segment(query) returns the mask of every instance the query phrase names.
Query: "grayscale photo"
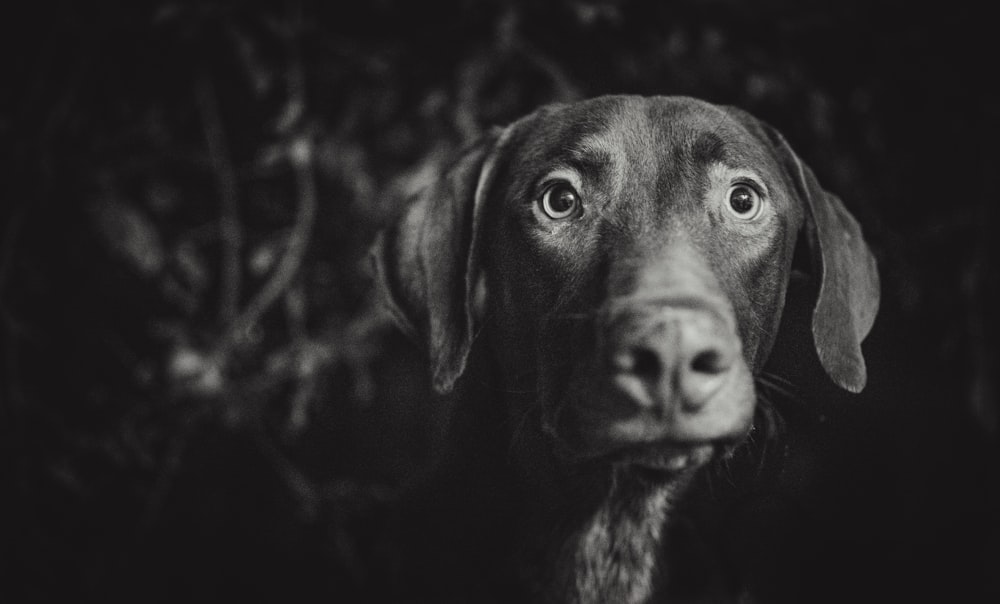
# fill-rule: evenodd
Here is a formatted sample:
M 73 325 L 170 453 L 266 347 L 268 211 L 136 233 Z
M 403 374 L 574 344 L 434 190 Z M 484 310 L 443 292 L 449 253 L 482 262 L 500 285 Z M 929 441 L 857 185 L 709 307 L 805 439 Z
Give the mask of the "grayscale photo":
M 144 0 L 127 3 L 38 0 L 5 9 L 0 132 L 5 177 L 0 190 L 0 603 L 113 603 L 250 602 L 300 603 L 735 604 L 1000 602 L 1000 421 L 998 328 L 1000 105 L 992 89 L 995 21 L 971 3 L 673 0 L 271 2 Z

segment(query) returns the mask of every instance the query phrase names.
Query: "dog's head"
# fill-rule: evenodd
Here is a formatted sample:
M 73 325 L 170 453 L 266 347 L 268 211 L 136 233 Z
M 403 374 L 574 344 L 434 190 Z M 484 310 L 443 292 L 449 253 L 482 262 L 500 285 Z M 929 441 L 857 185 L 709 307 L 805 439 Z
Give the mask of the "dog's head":
M 435 388 L 447 392 L 462 374 L 474 342 L 488 349 L 502 370 L 505 391 L 530 393 L 521 403 L 535 405 L 541 428 L 571 457 L 626 457 L 667 471 L 706 459 L 714 443 L 739 440 L 751 423 L 756 398 L 753 378 L 768 357 L 781 318 L 797 237 L 805 236 L 818 286 L 811 331 L 821 364 L 835 383 L 855 393 L 863 388 L 867 375 L 860 345 L 873 323 L 880 293 L 875 263 L 856 222 L 838 198 L 822 189 L 809 169 L 776 131 L 744 112 L 687 98 L 604 97 L 579 103 L 545 107 L 506 128 L 493 131 L 472 146 L 383 233 L 375 248 L 378 279 L 386 301 L 401 324 L 427 346 Z

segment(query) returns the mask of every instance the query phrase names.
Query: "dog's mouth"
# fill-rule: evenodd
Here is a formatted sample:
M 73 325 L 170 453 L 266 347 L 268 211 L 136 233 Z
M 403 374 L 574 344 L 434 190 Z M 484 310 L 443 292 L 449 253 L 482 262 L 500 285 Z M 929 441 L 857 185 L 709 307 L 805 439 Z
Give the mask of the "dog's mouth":
M 654 483 L 668 482 L 695 470 L 709 462 L 721 446 L 714 443 L 698 443 L 689 445 L 670 444 L 656 445 L 649 445 L 616 453 L 612 458 L 613 465 L 618 469 L 645 482 Z

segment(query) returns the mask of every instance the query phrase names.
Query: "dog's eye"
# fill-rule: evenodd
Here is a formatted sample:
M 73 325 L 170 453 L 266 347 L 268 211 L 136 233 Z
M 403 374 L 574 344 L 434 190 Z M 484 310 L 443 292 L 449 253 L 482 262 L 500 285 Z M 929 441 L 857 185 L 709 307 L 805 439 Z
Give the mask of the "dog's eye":
M 747 185 L 743 184 L 738 184 L 731 187 L 727 195 L 727 208 L 737 217 L 744 220 L 752 220 L 756 218 L 760 215 L 763 205 L 760 196 L 754 189 Z
M 541 207 L 546 216 L 554 220 L 564 219 L 572 216 L 579 212 L 581 204 L 580 198 L 577 192 L 572 186 L 564 182 L 560 182 L 554 184 L 546 189 L 541 198 Z

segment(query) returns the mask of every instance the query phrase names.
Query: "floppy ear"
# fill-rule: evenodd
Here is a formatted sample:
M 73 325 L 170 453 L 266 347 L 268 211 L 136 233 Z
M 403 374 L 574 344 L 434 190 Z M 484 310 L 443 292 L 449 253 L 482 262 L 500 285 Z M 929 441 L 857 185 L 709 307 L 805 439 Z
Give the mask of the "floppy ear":
M 866 384 L 867 372 L 860 345 L 871 329 L 879 306 L 880 281 L 874 256 L 863 238 L 859 224 L 846 208 L 841 200 L 821 187 L 811 169 L 803 162 L 777 130 L 746 112 L 735 107 L 726 107 L 729 113 L 759 138 L 770 145 L 802 203 L 805 216 L 805 232 L 812 257 L 813 273 L 821 277 L 812 319 L 812 334 L 818 357 L 825 371 L 837 385 L 851 392 L 860 392 Z
M 877 313 L 880 297 L 880 281 L 874 256 L 863 238 L 860 226 L 839 198 L 821 187 L 812 171 L 798 156 L 776 130 L 767 126 L 768 133 L 805 209 L 805 228 L 815 274 L 820 275 L 820 285 L 812 319 L 813 340 L 822 366 L 836 384 L 850 392 L 860 392 L 866 384 L 867 372 L 860 344 L 870 331 Z
M 485 193 L 493 156 L 502 132 L 497 129 L 463 150 L 452 165 L 419 193 L 396 222 L 379 234 L 372 250 L 379 299 L 406 333 L 426 346 L 431 365 L 433 387 L 441 393 L 450 391 L 464 370 L 471 346 L 474 328 L 472 303 L 479 272 L 478 240 Z

